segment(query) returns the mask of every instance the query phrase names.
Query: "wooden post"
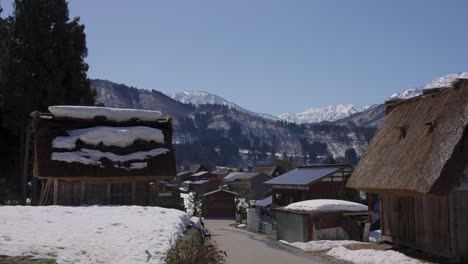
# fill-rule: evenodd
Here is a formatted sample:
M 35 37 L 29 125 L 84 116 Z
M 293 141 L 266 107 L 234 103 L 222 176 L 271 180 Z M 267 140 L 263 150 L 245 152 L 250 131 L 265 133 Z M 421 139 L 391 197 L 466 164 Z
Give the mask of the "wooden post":
M 84 204 L 85 196 L 85 184 L 83 180 L 81 181 L 80 196 L 80 205 Z
M 53 199 L 53 205 L 57 205 L 58 201 L 58 179 L 54 179 L 54 184 Z
M 28 183 L 27 185 L 28 173 L 29 158 L 30 142 L 30 137 L 31 123 L 28 123 L 27 130 L 26 128 L 25 134 L 24 132 L 26 138 L 25 141 L 26 141 L 24 146 L 25 148 L 23 158 L 23 165 L 21 179 L 21 203 L 22 205 L 26 205 L 27 195 L 27 189 Z
M 136 194 L 136 183 L 134 180 L 132 183 L 132 191 L 131 196 L 132 204 L 135 204 L 136 197 L 135 192 Z
M 155 199 L 154 201 L 155 205 L 159 205 L 159 199 L 160 201 L 159 197 L 160 199 L 159 194 L 159 180 L 156 179 L 155 182 Z
M 111 204 L 111 184 L 109 183 L 107 183 L 106 195 L 107 203 L 110 204 Z
M 38 200 L 37 187 L 38 183 L 37 185 L 38 180 L 36 176 L 35 178 L 33 175 L 32 180 L 32 184 L 31 189 L 32 187 L 31 198 L 31 205 L 37 206 L 38 204 Z

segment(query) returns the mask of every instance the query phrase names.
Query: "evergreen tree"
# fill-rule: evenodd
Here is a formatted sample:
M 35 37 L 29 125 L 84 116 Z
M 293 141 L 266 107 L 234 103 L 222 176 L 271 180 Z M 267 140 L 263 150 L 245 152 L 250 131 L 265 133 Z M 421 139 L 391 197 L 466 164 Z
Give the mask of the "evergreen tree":
M 30 136 L 29 115 L 32 111 L 47 111 L 49 105 L 94 105 L 95 92 L 90 88 L 90 82 L 87 76 L 88 65 L 83 60 L 87 56 L 86 39 L 84 31 L 84 26 L 79 23 L 79 17 L 70 21 L 68 8 L 66 0 L 15 0 L 12 18 L 0 21 L 0 62 L 0 94 L 1 98 L 0 105 L 1 115 L 0 134 L 8 135 L 8 160 L 0 160 L 1 174 L 17 177 L 21 175 L 30 175 L 28 167 L 21 166 L 30 152 L 25 152 L 25 143 Z M 16 181 L 21 186 L 25 186 L 25 182 Z
M 5 87 L 5 125 L 17 133 L 26 127 L 29 113 L 36 110 L 46 111 L 48 106 L 57 104 L 80 105 L 93 105 L 95 93 L 91 90 L 89 80 L 86 73 L 89 67 L 83 60 L 87 56 L 86 39 L 84 31 L 84 26 L 79 24 L 79 17 L 70 21 L 67 3 L 63 0 L 16 0 L 15 5 L 12 34 L 14 39 L 12 56 L 13 58 L 7 66 L 8 74 Z

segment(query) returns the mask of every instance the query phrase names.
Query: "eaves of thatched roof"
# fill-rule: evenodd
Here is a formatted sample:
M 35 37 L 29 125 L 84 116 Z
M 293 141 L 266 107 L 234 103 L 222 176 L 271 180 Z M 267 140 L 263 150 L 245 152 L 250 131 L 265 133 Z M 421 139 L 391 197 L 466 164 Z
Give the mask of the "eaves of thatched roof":
M 367 151 L 361 159 L 353 174 L 348 181 L 347 187 L 375 193 L 386 193 L 406 195 L 421 194 L 444 194 L 459 183 L 459 179 L 463 176 L 468 163 L 467 143 L 468 107 L 468 80 L 460 80 L 454 83 L 453 87 L 439 90 L 412 99 L 391 103 L 386 118 L 378 130 Z

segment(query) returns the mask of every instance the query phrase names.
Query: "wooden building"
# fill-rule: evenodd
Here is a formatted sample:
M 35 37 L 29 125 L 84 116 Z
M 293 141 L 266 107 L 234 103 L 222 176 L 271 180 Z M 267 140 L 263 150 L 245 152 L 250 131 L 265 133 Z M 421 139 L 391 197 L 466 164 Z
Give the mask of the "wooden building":
M 269 194 L 270 190 L 264 183 L 266 181 L 271 179 L 271 177 L 262 173 L 256 173 L 248 172 L 244 173 L 241 173 L 229 178 L 224 180 L 228 185 L 228 186 L 242 197 L 251 200 L 257 200 L 265 198 Z
M 352 202 L 336 200 L 326 200 L 316 199 L 291 204 L 285 207 L 274 208 L 276 223 L 277 240 L 282 240 L 290 242 L 306 242 L 316 240 L 351 240 L 362 241 L 366 235 L 364 231 L 369 218 L 369 213 L 366 206 Z M 307 204 L 312 208 L 307 210 Z
M 262 173 L 271 177 L 276 177 L 280 175 L 281 173 L 281 172 L 278 166 L 274 165 L 255 165 L 251 170 L 251 172 L 260 173 Z
M 174 153 L 172 145 L 172 125 L 170 119 L 161 119 L 159 112 L 151 111 L 94 107 L 57 106 L 48 108 L 52 113 L 33 112 L 34 146 L 34 177 L 39 180 L 40 194 L 39 205 L 55 204 L 62 205 L 107 204 L 170 205 L 169 198 L 159 196 L 160 181 L 174 179 L 176 175 L 176 166 Z M 174 208 L 179 205 L 180 197 L 171 195 Z
M 348 182 L 348 187 L 381 195 L 381 226 L 383 238 L 392 242 L 449 258 L 468 261 L 468 80 L 458 79 L 450 88 L 427 90 L 423 95 L 406 100 L 387 103 L 387 116 Z
M 289 204 L 301 201 L 313 199 L 338 199 L 340 192 L 344 190 L 346 181 L 353 171 L 353 167 L 350 165 L 318 165 L 314 166 L 303 166 L 287 172 L 264 183 L 272 189 L 273 203 L 274 206 L 285 206 Z
M 224 218 L 235 219 L 236 212 L 236 208 L 237 200 L 239 195 L 237 193 L 223 189 L 218 189 L 211 192 L 205 193 L 204 196 L 209 204 L 206 212 L 205 216 L 209 218 Z
M 210 192 L 219 188 L 219 182 L 215 179 L 202 179 L 204 180 L 188 181 L 183 182 L 181 186 L 187 190 L 187 191 L 191 191 L 202 194 L 209 192 Z

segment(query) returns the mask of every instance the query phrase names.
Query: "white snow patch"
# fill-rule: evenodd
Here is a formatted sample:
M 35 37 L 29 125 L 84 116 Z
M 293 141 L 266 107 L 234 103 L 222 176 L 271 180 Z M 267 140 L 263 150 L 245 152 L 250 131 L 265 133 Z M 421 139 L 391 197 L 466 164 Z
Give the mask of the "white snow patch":
M 391 250 L 383 251 L 367 249 L 357 250 L 350 250 L 342 246 L 340 246 L 333 248 L 326 254 L 336 258 L 358 264 L 377 264 L 375 263 L 384 264 L 391 264 L 395 263 L 404 264 L 414 264 L 423 263 L 415 259 L 410 258 L 401 253 Z
M 146 160 L 159 155 L 168 153 L 170 150 L 166 148 L 158 148 L 148 151 L 141 151 L 125 155 L 119 155 L 109 152 L 103 152 L 98 150 L 84 149 L 79 150 L 81 151 L 67 152 L 53 152 L 51 158 L 52 160 L 63 161 L 69 163 L 76 162 L 81 163 L 87 165 L 101 165 L 102 163 L 99 159 L 105 158 L 115 162 L 140 161 Z M 141 169 L 144 164 L 145 168 L 147 164 L 139 163 L 134 163 L 134 167 L 137 169 Z
M 318 199 L 314 200 L 308 200 L 290 204 L 284 208 L 288 210 L 307 212 L 311 212 L 316 211 L 325 212 L 344 211 L 361 212 L 368 211 L 368 207 L 364 205 L 358 203 L 347 201 L 342 200 L 324 199 Z
M 164 143 L 164 136 L 161 130 L 159 129 L 141 126 L 129 127 L 115 127 L 100 126 L 96 127 L 68 131 L 69 136 L 60 136 L 55 138 L 52 143 L 53 148 L 66 149 L 72 149 L 76 147 L 76 141 L 80 140 L 87 144 L 95 146 L 101 143 L 106 146 L 111 146 L 126 147 L 132 145 L 135 140 L 153 141 L 159 143 Z
M 330 240 L 321 240 L 305 242 L 296 242 L 290 243 L 286 241 L 280 240 L 280 242 L 289 245 L 293 246 L 307 252 L 313 251 L 317 251 L 326 250 L 336 247 L 341 246 L 353 244 L 364 244 L 366 243 L 356 241 L 346 240 L 338 240 L 334 241 Z
M 169 242 L 182 234 L 189 223 L 189 219 L 186 213 L 178 210 L 157 207 L 123 206 L 114 207 L 104 206 L 78 207 L 48 206 L 2 206 L 0 210 L 0 254 L 11 256 L 32 255 L 49 259 L 51 254 L 57 256 L 57 263 L 163 263 L 162 259 L 169 246 Z
M 198 217 L 193 216 L 193 217 L 190 218 L 190 224 L 197 228 L 197 229 L 201 229 L 202 227 L 200 218 Z
M 379 242 L 381 239 L 381 230 L 373 230 L 375 231 L 370 231 L 369 234 L 369 241 L 372 242 Z
M 48 109 L 54 116 L 59 117 L 79 118 L 84 119 L 91 119 L 97 116 L 103 116 L 107 118 L 107 120 L 119 122 L 126 121 L 136 118 L 142 121 L 157 121 L 161 116 L 161 112 L 157 111 L 153 111 L 136 109 L 131 109 L 111 108 L 105 107 L 83 106 L 50 106 Z

